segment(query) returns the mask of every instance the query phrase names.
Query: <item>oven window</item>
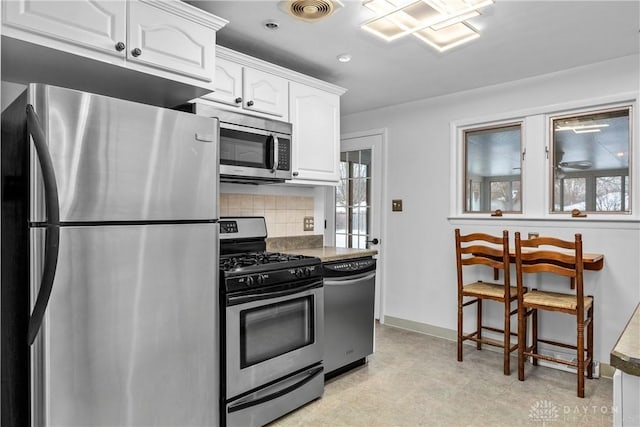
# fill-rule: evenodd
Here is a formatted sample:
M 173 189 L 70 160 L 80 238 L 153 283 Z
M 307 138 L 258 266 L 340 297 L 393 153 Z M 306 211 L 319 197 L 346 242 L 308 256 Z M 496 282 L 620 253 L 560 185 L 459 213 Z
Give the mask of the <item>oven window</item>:
M 221 164 L 237 166 L 243 166 L 261 168 L 267 168 L 270 157 L 270 153 L 269 136 L 250 133 L 229 129 L 220 129 L 220 160 Z
M 242 311 L 240 315 L 240 349 L 241 367 L 244 368 L 287 353 L 310 344 L 314 342 L 314 306 L 313 295 L 299 298 Z

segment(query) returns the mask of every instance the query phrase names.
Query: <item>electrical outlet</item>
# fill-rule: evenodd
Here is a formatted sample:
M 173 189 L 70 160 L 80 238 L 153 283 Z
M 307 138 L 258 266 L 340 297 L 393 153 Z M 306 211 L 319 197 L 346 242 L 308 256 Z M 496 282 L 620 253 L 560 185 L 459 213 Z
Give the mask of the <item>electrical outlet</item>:
M 392 200 L 392 211 L 395 212 L 399 212 L 403 211 L 403 203 L 402 199 L 396 199 Z
M 303 220 L 303 231 L 314 231 L 314 217 L 312 216 L 305 216 Z

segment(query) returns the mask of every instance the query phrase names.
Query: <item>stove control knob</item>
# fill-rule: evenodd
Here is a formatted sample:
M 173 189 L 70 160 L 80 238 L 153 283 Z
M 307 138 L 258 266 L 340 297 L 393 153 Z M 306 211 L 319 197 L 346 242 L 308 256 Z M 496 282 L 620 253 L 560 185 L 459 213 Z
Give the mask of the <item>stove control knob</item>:
M 304 275 L 308 277 L 311 275 L 311 269 L 308 267 L 307 266 L 304 270 Z
M 297 268 L 295 271 L 295 273 L 296 277 L 300 278 L 303 277 L 304 273 L 302 269 L 301 268 Z
M 261 274 L 259 274 L 256 279 L 258 284 L 260 285 L 264 284 L 265 280 L 265 275 Z
M 254 283 L 254 278 L 252 276 L 248 276 L 246 279 L 246 286 L 252 286 Z

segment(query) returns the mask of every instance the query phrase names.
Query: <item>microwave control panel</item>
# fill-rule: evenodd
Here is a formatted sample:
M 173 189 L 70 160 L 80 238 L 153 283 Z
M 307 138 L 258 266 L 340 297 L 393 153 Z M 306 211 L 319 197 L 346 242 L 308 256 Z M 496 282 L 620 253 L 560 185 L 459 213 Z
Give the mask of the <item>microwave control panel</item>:
M 278 163 L 277 170 L 282 170 L 286 171 L 290 170 L 291 146 L 290 140 L 282 138 L 278 138 Z

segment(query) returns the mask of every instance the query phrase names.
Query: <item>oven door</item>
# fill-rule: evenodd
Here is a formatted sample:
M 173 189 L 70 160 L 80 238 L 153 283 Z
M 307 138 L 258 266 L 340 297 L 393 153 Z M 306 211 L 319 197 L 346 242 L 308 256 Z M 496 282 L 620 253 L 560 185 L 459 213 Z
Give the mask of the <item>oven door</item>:
M 220 132 L 220 174 L 222 178 L 230 178 L 237 177 L 268 180 L 280 180 L 291 179 L 290 159 L 291 145 L 291 136 L 272 131 L 250 128 L 244 126 L 226 123 L 221 123 Z
M 271 295 L 253 294 L 229 297 L 226 312 L 226 394 L 227 400 L 250 391 L 321 361 L 323 356 L 324 312 L 324 300 L 322 280 L 313 280 L 301 283 L 301 287 L 275 292 Z

